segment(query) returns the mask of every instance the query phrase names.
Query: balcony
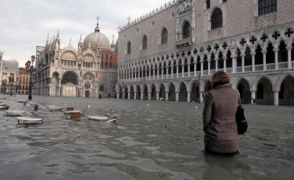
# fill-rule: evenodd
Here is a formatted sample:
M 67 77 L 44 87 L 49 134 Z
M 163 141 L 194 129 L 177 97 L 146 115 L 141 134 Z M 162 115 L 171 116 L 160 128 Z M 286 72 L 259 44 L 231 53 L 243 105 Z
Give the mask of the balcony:
M 189 38 L 181 39 L 183 40 L 176 41 L 176 46 L 179 47 L 190 46 L 194 43 L 192 43 L 192 39 L 190 36 Z

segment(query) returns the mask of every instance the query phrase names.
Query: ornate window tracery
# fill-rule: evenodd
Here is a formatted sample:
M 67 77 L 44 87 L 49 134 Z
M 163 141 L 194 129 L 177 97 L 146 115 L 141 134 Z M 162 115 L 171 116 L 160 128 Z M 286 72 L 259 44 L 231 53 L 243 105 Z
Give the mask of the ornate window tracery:
M 145 50 L 143 49 L 147 49 L 147 37 L 148 36 L 144 35 L 143 40 L 143 45 L 142 49 Z
M 131 54 L 131 43 L 132 42 L 128 41 L 127 46 L 127 54 Z
M 258 5 L 258 14 L 259 16 L 273 12 L 275 12 L 277 9 L 277 0 L 259 0 Z
M 163 28 L 161 35 L 161 44 L 166 44 L 168 41 L 168 32 L 166 28 Z
M 218 8 L 216 9 L 215 9 L 212 15 L 211 20 L 211 29 L 213 29 L 217 28 L 222 27 L 223 23 L 223 16 L 222 11 Z
M 185 23 L 183 27 L 183 39 L 188 38 L 191 36 L 190 29 L 190 23 L 189 22 L 185 22 Z

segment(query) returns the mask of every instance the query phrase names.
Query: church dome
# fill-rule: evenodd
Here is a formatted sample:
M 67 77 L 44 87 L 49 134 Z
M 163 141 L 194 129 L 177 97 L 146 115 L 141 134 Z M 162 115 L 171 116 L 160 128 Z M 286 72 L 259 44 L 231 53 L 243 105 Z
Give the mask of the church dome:
M 94 48 L 98 47 L 106 49 L 109 49 L 110 47 L 109 39 L 103 34 L 100 31 L 100 29 L 98 24 L 98 22 L 94 32 L 87 35 L 83 42 L 83 48 L 85 49 L 90 48 Z

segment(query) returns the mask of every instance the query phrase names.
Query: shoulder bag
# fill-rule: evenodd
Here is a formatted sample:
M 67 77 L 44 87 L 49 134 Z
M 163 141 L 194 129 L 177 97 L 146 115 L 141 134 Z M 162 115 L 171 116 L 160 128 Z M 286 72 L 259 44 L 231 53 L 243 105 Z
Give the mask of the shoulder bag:
M 241 106 L 241 101 L 239 96 L 238 104 L 239 104 L 237 108 L 236 115 L 235 114 L 236 120 L 238 133 L 239 135 L 244 134 L 247 130 L 248 126 L 247 121 L 244 114 L 244 109 L 242 105 Z

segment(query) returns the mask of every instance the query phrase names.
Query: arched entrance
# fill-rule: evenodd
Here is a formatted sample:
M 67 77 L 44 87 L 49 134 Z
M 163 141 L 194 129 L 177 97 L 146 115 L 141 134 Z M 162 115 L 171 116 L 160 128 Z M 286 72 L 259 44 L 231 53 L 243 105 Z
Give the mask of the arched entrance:
M 134 89 L 132 85 L 130 88 L 130 99 L 134 99 Z
M 123 87 L 119 86 L 119 98 L 122 99 L 123 95 L 122 88 Z
M 85 97 L 88 98 L 90 93 L 87 89 L 85 92 Z
M 271 82 L 267 79 L 266 78 L 262 78 L 259 82 L 257 86 L 256 97 L 256 103 L 258 104 L 269 105 L 273 105 L 274 103 L 274 93 L 273 91 Z
M 87 81 L 84 86 L 85 90 L 85 96 L 87 99 L 90 95 L 90 91 L 89 91 L 91 87 L 91 86 L 90 82 Z
M 280 86 L 279 97 L 279 105 L 294 105 L 294 78 L 290 76 L 286 76 L 283 80 Z
M 145 84 L 143 88 L 144 91 L 143 96 L 143 100 L 148 100 L 148 88 L 146 84 Z
M 137 91 L 136 95 L 136 99 L 142 99 L 140 98 L 141 94 L 141 90 L 139 85 L 136 86 L 137 90 L 136 93 Z
M 179 97 L 179 101 L 187 101 L 187 94 L 186 85 L 182 82 L 181 81 L 180 86 L 179 90 L 180 88 Z
M 77 90 L 76 88 L 78 83 L 78 79 L 76 75 L 72 72 L 66 72 L 63 77 L 61 82 L 62 86 L 62 96 L 67 97 L 76 97 L 77 95 Z
M 251 104 L 251 95 L 249 83 L 246 80 L 242 79 L 239 82 L 238 86 L 237 84 L 237 89 L 239 92 L 240 97 L 241 99 L 241 103 L 244 104 Z
M 169 87 L 169 97 L 168 95 L 169 99 L 167 100 L 171 101 L 175 101 L 176 99 L 175 87 L 173 83 L 171 83 Z
M 161 83 L 160 85 L 159 98 L 164 98 L 165 100 L 165 89 L 163 84 Z
M 154 84 L 152 84 L 151 87 L 151 100 L 156 100 L 156 88 Z
M 50 91 L 50 96 L 59 96 L 59 91 L 60 93 L 59 88 L 58 86 L 60 82 L 59 79 L 59 74 L 55 72 L 54 74 L 53 72 L 52 81 L 52 85 L 53 85 Z M 40 93 L 39 91 L 38 93 Z

